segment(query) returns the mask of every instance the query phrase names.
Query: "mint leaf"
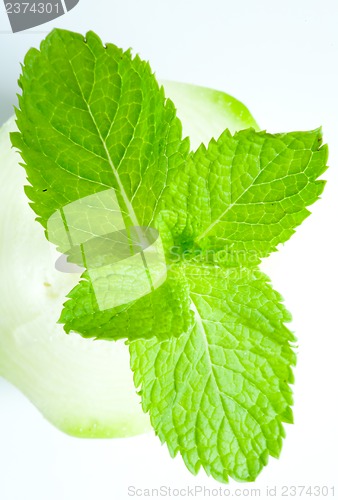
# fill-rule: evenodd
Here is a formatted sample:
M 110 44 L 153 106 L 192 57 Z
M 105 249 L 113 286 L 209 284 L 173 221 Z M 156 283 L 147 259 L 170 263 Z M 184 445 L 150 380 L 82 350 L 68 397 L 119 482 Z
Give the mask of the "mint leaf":
M 232 135 L 226 130 L 217 141 L 211 140 L 207 149 L 202 144 L 196 152 L 191 154 L 183 169 L 178 171 L 175 181 L 171 183 L 167 197 L 167 208 L 172 215 L 166 217 L 170 222 L 176 245 L 192 252 L 197 249 L 216 252 L 222 250 L 222 260 L 230 265 L 245 264 L 257 264 L 261 258 L 276 250 L 277 244 L 286 242 L 297 227 L 310 213 L 306 207 L 316 201 L 322 192 L 325 183 L 316 179 L 325 171 L 328 152 L 326 146 L 321 147 L 322 139 L 320 129 L 309 132 L 297 132 L 274 135 L 249 129 Z
M 27 53 L 19 83 L 22 89 L 22 95 L 19 99 L 20 108 L 17 112 L 17 124 L 21 134 L 12 134 L 12 143 L 19 149 L 24 160 L 29 183 L 26 192 L 41 223 L 46 228 L 49 217 L 58 209 L 76 200 L 110 188 L 115 189 L 126 226 L 145 226 L 150 224 L 157 212 L 157 202 L 173 169 L 185 160 L 189 143 L 181 140 L 181 124 L 175 115 L 175 108 L 170 100 L 165 100 L 163 89 L 159 87 L 149 65 L 137 56 L 133 59 L 129 51 L 125 52 L 110 43 L 103 47 L 101 40 L 91 31 L 85 37 L 68 31 L 53 30 L 42 43 L 40 50 L 32 49 Z
M 288 384 L 294 382 L 290 366 L 295 364 L 295 355 L 289 343 L 295 339 L 283 323 L 290 320 L 290 315 L 280 303 L 281 297 L 269 285 L 266 277 L 256 269 L 224 269 L 213 266 L 199 266 L 188 264 L 185 269 L 195 320 L 193 327 L 178 338 L 161 341 L 150 339 L 130 342 L 131 367 L 135 373 L 135 385 L 141 388 L 143 411 L 149 411 L 152 425 L 162 442 L 166 442 L 172 457 L 180 452 L 188 469 L 196 475 L 201 466 L 218 481 L 226 482 L 229 476 L 242 481 L 253 481 L 267 461 L 269 454 L 275 457 L 279 456 L 284 435 L 282 422 L 292 422 L 292 395 Z
M 32 202 L 31 206 L 38 215 L 38 219 L 47 230 L 48 238 L 60 247 L 60 239 L 54 237 L 60 233 L 60 223 L 56 222 L 56 228 L 52 232 L 48 224 L 58 212 L 63 220 L 65 208 L 69 211 L 72 203 L 98 193 L 107 192 L 111 201 L 100 202 L 107 213 L 113 209 L 111 199 L 114 195 L 125 228 L 150 227 L 157 214 L 159 199 L 173 170 L 179 167 L 187 155 L 189 143 L 181 140 L 181 124 L 177 117 L 172 102 L 164 97 L 164 91 L 159 86 L 148 64 L 111 44 L 104 47 L 98 37 L 90 31 L 84 39 L 81 35 L 61 30 L 54 30 L 41 45 L 41 50 L 31 49 L 26 55 L 22 75 L 19 82 L 23 92 L 20 98 L 20 108 L 17 112 L 17 123 L 20 133 L 12 134 L 12 143 L 20 150 L 31 186 L 26 186 L 26 193 Z M 67 321 L 66 331 L 75 328 L 87 336 L 118 338 L 134 331 L 136 336 L 144 335 L 147 328 L 139 328 L 138 308 L 149 304 L 148 314 L 154 318 L 163 313 L 163 306 L 155 316 L 152 311 L 157 299 L 149 297 L 122 316 L 120 307 L 110 307 L 115 301 L 103 301 L 103 310 L 111 309 L 99 320 L 87 304 L 95 302 L 95 298 L 85 296 L 93 291 L 93 279 L 87 284 L 88 275 L 84 274 L 83 279 L 72 295 L 79 303 L 70 302 L 68 310 L 62 317 Z M 130 270 L 130 287 L 136 287 L 135 275 L 143 265 L 144 288 L 148 291 L 154 290 L 155 284 L 147 259 L 141 250 L 143 263 Z M 94 221 L 82 221 L 91 236 L 101 236 L 95 226 L 107 226 L 100 213 Z M 169 301 L 166 319 L 175 313 L 175 301 Z M 173 293 L 168 282 L 161 294 L 170 297 Z M 135 328 L 121 329 L 124 320 L 132 324 L 135 316 Z M 80 215 L 73 206 L 74 217 L 78 225 Z M 78 318 L 83 311 L 90 314 L 89 318 Z M 117 324 L 107 324 L 113 316 Z M 96 276 L 96 282 L 103 281 L 102 276 Z M 188 307 L 184 315 L 187 319 L 190 315 Z M 61 245 L 61 251 L 68 253 L 67 248 Z M 104 277 L 113 273 L 108 269 Z M 168 329 L 172 322 L 167 321 Z
M 190 328 L 194 316 L 190 308 L 189 288 L 179 266 L 174 266 L 168 272 L 166 281 L 161 286 L 150 293 L 136 300 L 112 309 L 100 310 L 97 305 L 96 296 L 92 288 L 91 280 L 82 280 L 68 295 L 69 299 L 65 304 L 61 317 L 60 322 L 65 324 L 65 330 L 68 334 L 72 330 L 81 333 L 82 337 L 113 340 L 124 339 L 146 338 L 155 336 L 161 339 L 179 335 Z M 129 280 L 132 288 L 136 278 L 132 275 Z M 127 263 L 124 278 L 128 280 Z

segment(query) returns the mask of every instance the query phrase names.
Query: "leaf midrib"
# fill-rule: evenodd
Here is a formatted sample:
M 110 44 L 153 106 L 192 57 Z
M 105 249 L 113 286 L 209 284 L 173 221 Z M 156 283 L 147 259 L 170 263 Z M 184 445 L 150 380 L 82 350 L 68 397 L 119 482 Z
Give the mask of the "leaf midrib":
M 121 194 L 131 220 L 134 226 L 139 226 L 138 220 L 136 214 L 125 190 L 117 169 L 115 167 L 105 141 L 101 133 L 96 121 L 95 117 L 92 112 L 89 102 L 85 98 L 79 81 L 71 61 L 69 58 L 69 63 L 81 94 L 82 99 L 86 106 L 89 114 L 99 137 L 105 152 L 106 158 L 113 173 Z M 96 63 L 96 57 L 92 52 L 95 61 Z
M 69 64 L 75 79 L 83 100 L 87 108 L 90 117 L 93 123 L 101 142 L 103 147 L 110 167 L 112 171 L 118 186 L 127 211 L 130 219 L 136 230 L 140 225 L 136 214 L 125 190 L 122 182 L 118 172 L 113 163 L 109 150 L 97 124 L 96 120 L 90 106 L 89 102 L 86 100 L 76 73 L 72 64 L 71 58 L 69 60 Z M 142 249 L 140 253 L 150 286 L 152 291 L 154 290 L 153 284 L 150 271 L 143 251 Z M 88 44 L 88 47 L 92 54 L 94 59 L 94 65 L 97 59 L 95 55 Z M 125 155 L 127 147 L 126 147 L 124 155 Z
M 211 357 L 207 335 L 203 324 L 203 320 L 201 316 L 195 303 L 191 296 L 191 309 L 194 313 L 196 320 L 196 327 L 198 327 L 201 334 L 201 337 L 205 346 L 205 351 L 209 368 L 210 377 L 212 378 L 217 390 L 218 398 L 223 409 L 224 413 L 224 417 L 226 418 L 234 436 L 243 455 L 245 458 L 246 453 L 242 446 L 242 445 L 232 425 L 231 420 L 228 416 L 227 411 L 224 405 L 221 395 L 222 392 L 218 384 L 217 378 L 214 371 L 214 366 Z M 240 406 L 257 424 L 260 428 L 260 425 L 254 417 L 249 413 L 247 409 L 242 406 L 230 396 L 226 394 L 226 397 L 230 399 L 234 402 L 236 406 Z
M 245 188 L 243 192 L 238 196 L 236 200 L 229 204 L 227 208 L 205 229 L 202 233 L 195 238 L 195 242 L 197 243 L 207 235 L 231 210 L 255 184 L 255 183 L 262 172 L 286 150 L 290 147 L 287 144 L 275 157 L 268 162 L 263 169 L 259 169 L 257 174 L 247 188 Z M 231 183 L 232 181 L 233 163 L 236 156 L 236 151 L 235 151 L 231 162 L 230 171 Z M 265 140 L 261 143 L 260 153 L 262 151 Z M 260 155 L 258 159 L 260 163 Z M 237 145 L 238 146 L 240 139 Z

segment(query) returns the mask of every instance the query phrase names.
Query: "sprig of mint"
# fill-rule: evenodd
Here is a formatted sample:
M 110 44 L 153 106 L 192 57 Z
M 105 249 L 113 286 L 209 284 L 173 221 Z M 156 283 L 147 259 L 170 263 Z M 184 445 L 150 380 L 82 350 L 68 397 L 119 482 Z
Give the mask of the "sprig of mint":
M 187 139 L 182 140 L 182 128 L 173 104 L 164 94 L 148 64 L 110 44 L 105 46 L 92 31 L 85 36 L 55 29 L 41 45 L 40 50 L 31 49 L 26 56 L 20 81 L 22 91 L 17 112 L 18 133 L 12 134 L 12 144 L 20 150 L 29 181 L 26 191 L 40 222 L 48 232 L 48 222 L 53 214 L 79 199 L 110 189 L 115 193 L 127 232 L 135 227 L 156 229 L 163 248 L 167 270 L 165 282 L 156 288 L 147 269 L 151 290 L 142 296 L 108 309 L 99 308 L 89 270 L 84 271 L 80 282 L 70 293 L 61 315 L 66 332 L 73 330 L 84 336 L 113 340 L 125 338 L 129 344 L 136 388 L 140 388 L 143 409 L 149 412 L 155 431 L 173 456 L 180 452 L 190 472 L 197 473 L 201 466 L 218 481 L 227 481 L 229 476 L 242 481 L 254 481 L 270 455 L 279 456 L 284 435 L 282 422 L 292 422 L 292 367 L 296 361 L 291 342 L 295 339 L 284 323 L 290 321 L 290 316 L 281 303 L 281 298 L 258 268 L 260 261 L 290 237 L 296 228 L 309 214 L 306 207 L 316 201 L 323 190 L 324 182 L 316 179 L 326 170 L 327 148 L 321 145 L 321 131 L 270 134 L 249 129 L 232 134 L 227 130 L 218 138 L 192 152 Z M 136 286 L 138 278 L 123 260 L 120 269 L 131 287 Z M 145 269 L 148 261 L 143 255 Z

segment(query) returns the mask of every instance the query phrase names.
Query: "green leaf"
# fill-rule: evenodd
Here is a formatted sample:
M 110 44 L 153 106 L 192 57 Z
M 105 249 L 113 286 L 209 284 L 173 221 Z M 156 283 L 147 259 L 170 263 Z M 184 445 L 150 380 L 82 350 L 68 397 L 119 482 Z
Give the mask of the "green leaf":
M 166 219 L 174 235 L 174 240 L 176 245 L 192 252 L 197 249 L 216 252 L 222 251 L 222 262 L 231 265 L 245 264 L 254 265 L 275 250 L 278 244 L 287 241 L 297 227 L 310 213 L 306 207 L 316 201 L 322 192 L 325 183 L 316 179 L 326 170 L 328 151 L 326 146 L 321 147 L 322 137 L 320 129 L 309 132 L 295 132 L 274 135 L 249 129 L 232 135 L 226 130 L 217 140 L 211 139 L 207 149 L 202 144 L 196 152 L 191 154 L 183 169 L 178 172 L 167 193 L 166 206 L 167 210 Z
M 19 149 L 24 160 L 30 186 L 25 189 L 41 224 L 46 228 L 49 217 L 58 209 L 76 200 L 110 188 L 115 190 L 126 225 L 139 226 L 150 225 L 157 212 L 157 202 L 173 170 L 183 162 L 188 152 L 189 142 L 181 140 L 181 124 L 175 114 L 175 108 L 170 100 L 165 100 L 163 88 L 160 88 L 148 64 L 111 44 L 104 46 L 99 38 L 90 31 L 85 38 L 78 34 L 57 29 L 52 31 L 42 43 L 40 50 L 32 49 L 27 53 L 19 83 L 22 89 L 22 95 L 19 99 L 20 108 L 17 112 L 17 123 L 20 133 L 12 134 L 12 143 Z
M 295 339 L 283 323 L 290 320 L 290 315 L 280 303 L 281 297 L 269 285 L 266 277 L 256 269 L 224 269 L 213 266 L 198 266 L 190 264 L 185 267 L 195 319 L 193 327 L 178 338 L 161 341 L 153 339 L 130 342 L 131 367 L 135 373 L 135 385 L 140 386 L 144 411 L 149 411 L 152 424 L 162 442 L 166 442 L 172 456 L 180 452 L 186 465 L 192 473 L 196 474 L 201 466 L 218 481 L 226 482 L 229 476 L 241 481 L 253 481 L 267 461 L 269 454 L 275 457 L 279 456 L 284 435 L 282 422 L 292 422 L 292 395 L 288 384 L 294 382 L 290 366 L 295 364 L 295 355 L 289 343 Z
M 173 267 L 168 273 L 165 282 L 158 288 L 138 299 L 115 308 L 100 310 L 97 305 L 96 296 L 93 290 L 91 280 L 83 280 L 68 294 L 69 300 L 65 303 L 60 322 L 65 324 L 65 330 L 68 334 L 72 330 L 80 333 L 84 337 L 110 340 L 144 338 L 156 336 L 161 339 L 179 335 L 183 332 L 188 330 L 192 322 L 193 313 L 190 309 L 190 300 L 188 287 L 179 267 Z M 125 268 L 124 279 L 128 279 L 128 265 L 124 263 Z M 130 275 L 130 288 L 134 285 L 135 277 Z M 113 294 L 114 290 L 109 291 Z
M 63 222 L 65 210 L 71 211 L 76 226 L 72 232 L 79 230 L 79 212 L 72 203 L 98 193 L 108 193 L 108 199 L 96 198 L 107 212 L 118 211 L 125 228 L 150 227 L 159 209 L 159 199 L 174 170 L 179 167 L 187 155 L 190 142 L 181 140 L 181 125 L 171 101 L 165 98 L 163 88 L 159 88 L 148 64 L 111 44 L 105 46 L 92 31 L 86 37 L 66 31 L 55 30 L 42 42 L 40 51 L 32 48 L 26 55 L 22 75 L 19 82 L 23 92 L 19 100 L 20 108 L 17 112 L 17 123 L 20 133 L 12 134 L 12 144 L 19 148 L 31 186 L 25 188 L 40 221 L 47 230 L 48 238 L 59 246 L 64 253 L 68 250 L 58 236 L 62 228 L 56 216 Z M 128 333 L 137 337 L 153 331 L 149 329 L 140 327 L 139 308 L 145 307 L 153 321 L 163 312 L 161 324 L 170 328 L 173 322 L 168 320 L 177 312 L 176 299 L 168 302 L 168 309 L 165 314 L 162 305 L 155 314 L 156 297 L 171 298 L 170 281 L 153 297 L 149 296 L 122 315 L 121 308 L 110 307 L 106 315 L 107 301 L 98 309 L 95 298 L 86 294 L 93 292 L 93 282 L 102 282 L 112 270 L 106 269 L 105 275 L 93 278 L 85 274 L 80 284 L 71 295 L 78 302 L 70 301 L 63 317 L 68 323 L 65 330 L 73 328 L 87 336 L 117 339 Z M 142 251 L 143 269 L 130 269 L 130 289 L 136 286 L 137 273 L 143 273 L 143 289 L 153 290 L 155 285 L 149 264 Z M 106 225 L 101 211 L 92 222 L 85 219 L 83 223 L 91 236 L 101 235 L 103 231 L 96 229 Z M 188 307 L 176 327 L 183 327 L 190 314 Z M 126 278 L 122 263 L 121 277 Z M 115 282 L 115 291 L 119 292 L 119 284 Z M 180 311 L 184 303 L 182 291 Z M 83 312 L 90 316 L 84 318 L 80 317 Z M 125 322 L 135 327 L 125 328 Z M 110 231 L 117 229 L 112 222 Z M 129 294 L 124 303 L 130 302 Z M 113 316 L 114 323 L 108 324 Z M 72 234 L 67 226 L 67 234 Z M 173 333 L 169 330 L 164 335 Z

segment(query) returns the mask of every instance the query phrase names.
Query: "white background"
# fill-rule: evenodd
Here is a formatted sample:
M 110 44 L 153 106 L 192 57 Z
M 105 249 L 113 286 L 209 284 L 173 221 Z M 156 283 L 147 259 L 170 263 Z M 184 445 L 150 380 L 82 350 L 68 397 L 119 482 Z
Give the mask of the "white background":
M 11 115 L 17 89 L 16 82 L 20 70 L 19 63 L 30 46 L 36 45 L 54 25 L 82 32 L 91 29 L 97 32 L 105 42 L 109 41 L 125 48 L 131 47 L 150 62 L 158 77 L 214 87 L 232 94 L 247 105 L 262 128 L 272 132 L 314 128 L 321 125 L 330 148 L 330 169 L 324 176 L 328 182 L 321 201 L 312 207 L 313 213 L 285 246 L 264 264 L 275 286 L 282 294 L 294 318 L 292 327 L 298 338 L 298 364 L 295 371 L 295 424 L 288 427 L 281 459 L 271 460 L 254 485 L 239 485 L 232 480 L 229 489 L 261 487 L 261 498 L 265 498 L 266 485 L 334 485 L 338 469 L 337 450 L 338 407 L 337 402 L 338 348 L 337 305 L 338 113 L 338 6 L 337 1 L 289 0 L 211 0 L 207 1 L 195 0 L 120 0 L 81 0 L 75 9 L 55 22 L 21 34 L 11 34 L 4 7 L 0 4 L 0 122 Z M 153 488 L 163 484 L 177 487 L 200 484 L 215 488 L 220 486 L 202 473 L 196 479 L 188 473 L 180 458 L 171 461 L 166 450 L 153 435 L 113 441 L 83 441 L 64 435 L 49 425 L 21 394 L 5 382 L 0 382 L 0 500 L 126 500 L 128 485 Z

